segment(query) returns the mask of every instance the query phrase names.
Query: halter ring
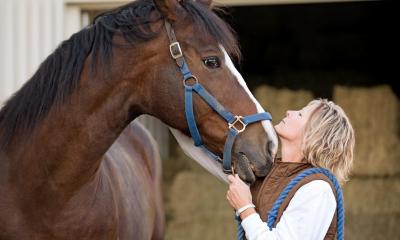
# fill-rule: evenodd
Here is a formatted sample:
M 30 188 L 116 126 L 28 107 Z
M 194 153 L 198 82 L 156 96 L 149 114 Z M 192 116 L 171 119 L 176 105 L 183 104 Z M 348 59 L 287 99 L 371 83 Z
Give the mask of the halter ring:
M 196 77 L 192 75 L 191 76 L 184 79 L 183 78 L 183 83 L 185 87 L 190 87 L 196 85 L 194 84 L 198 84 L 198 80 L 197 77 Z M 189 80 L 193 80 L 196 81 L 192 84 L 187 84 L 188 79 Z
M 233 123 L 228 123 L 228 127 L 229 129 L 233 128 L 234 129 L 239 133 L 243 132 L 246 128 L 247 124 L 246 124 L 240 119 L 244 119 L 243 118 L 242 116 L 235 116 L 235 121 L 231 122 Z M 235 125 L 236 123 L 240 123 L 242 126 L 242 128 L 240 129 L 236 128 Z

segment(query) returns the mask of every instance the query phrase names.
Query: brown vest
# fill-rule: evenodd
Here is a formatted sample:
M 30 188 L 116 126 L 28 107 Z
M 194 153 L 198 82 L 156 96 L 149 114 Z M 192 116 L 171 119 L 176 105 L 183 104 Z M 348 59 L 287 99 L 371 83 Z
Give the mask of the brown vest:
M 255 184 L 251 188 L 252 195 L 254 204 L 256 205 L 256 210 L 260 215 L 262 220 L 266 222 L 267 218 L 268 212 L 279 195 L 292 179 L 305 169 L 312 168 L 312 165 L 307 163 L 294 163 L 277 161 L 265 179 L 261 180 L 257 180 Z M 287 207 L 290 201 L 298 189 L 302 186 L 314 180 L 323 180 L 329 183 L 335 195 L 336 195 L 335 189 L 331 181 L 323 174 L 314 174 L 306 177 L 297 184 L 289 193 L 287 197 L 283 202 L 279 210 L 275 225 L 278 223 L 284 211 Z M 324 239 L 334 239 L 336 232 L 336 222 L 337 217 L 335 212 L 333 219 Z

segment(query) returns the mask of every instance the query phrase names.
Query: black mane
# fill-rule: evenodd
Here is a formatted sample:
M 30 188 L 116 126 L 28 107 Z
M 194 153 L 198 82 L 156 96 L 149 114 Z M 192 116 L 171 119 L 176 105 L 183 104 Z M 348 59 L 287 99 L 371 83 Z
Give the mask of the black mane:
M 68 40 L 62 42 L 54 52 L 41 64 L 36 72 L 6 103 L 0 112 L 0 149 L 7 146 L 16 134 L 30 134 L 35 127 L 48 113 L 52 107 L 56 107 L 64 103 L 70 95 L 78 86 L 81 73 L 86 58 L 92 53 L 93 59 L 92 72 L 96 72 L 96 66 L 109 63 L 112 58 L 112 50 L 115 45 L 112 40 L 115 33 L 123 35 L 128 44 L 133 44 L 151 39 L 161 32 L 151 32 L 150 23 L 163 18 L 160 13 L 154 20 L 153 11 L 159 12 L 152 0 L 139 0 L 113 10 L 99 15 L 92 24 L 71 36 Z M 233 56 L 239 58 L 239 51 L 235 37 L 231 29 L 214 13 L 210 11 L 204 6 L 191 0 L 184 1 L 180 3 L 192 18 L 194 23 L 200 30 L 208 32 Z

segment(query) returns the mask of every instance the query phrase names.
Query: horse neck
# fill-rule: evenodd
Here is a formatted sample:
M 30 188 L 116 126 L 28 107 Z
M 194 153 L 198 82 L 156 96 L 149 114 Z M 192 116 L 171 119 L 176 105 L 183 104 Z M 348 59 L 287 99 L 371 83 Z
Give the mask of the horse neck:
M 13 160 L 11 170 L 19 189 L 29 191 L 33 189 L 44 191 L 54 190 L 64 194 L 74 192 L 96 176 L 104 154 L 127 125 L 139 114 L 135 108 L 135 94 L 128 83 L 117 81 L 90 79 L 89 68 L 90 63 L 87 62 L 82 72 L 79 86 L 63 104 L 57 107 L 53 107 L 48 114 L 40 123 L 29 137 L 25 140 L 20 138 L 15 141 L 19 143 L 13 152 L 8 153 L 8 157 Z M 111 72 L 110 79 L 117 77 L 112 72 L 119 72 L 117 68 Z M 31 193 L 37 196 L 37 192 Z

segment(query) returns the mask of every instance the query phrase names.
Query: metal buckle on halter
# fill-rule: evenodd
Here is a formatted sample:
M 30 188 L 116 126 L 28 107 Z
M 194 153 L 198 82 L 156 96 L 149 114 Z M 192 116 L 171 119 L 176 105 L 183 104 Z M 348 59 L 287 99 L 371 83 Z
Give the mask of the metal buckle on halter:
M 170 47 L 170 51 L 172 58 L 177 59 L 183 56 L 182 50 L 181 50 L 179 42 L 174 42 L 172 43 L 171 43 L 169 47 Z
M 245 124 L 241 119 L 244 117 L 240 116 L 235 116 L 235 121 L 232 123 L 228 123 L 228 127 L 229 129 L 233 128 L 234 129 L 239 133 L 243 132 L 245 129 L 247 125 L 248 124 Z M 236 123 L 238 123 L 242 124 L 242 128 L 241 129 L 237 129 L 235 126 Z

